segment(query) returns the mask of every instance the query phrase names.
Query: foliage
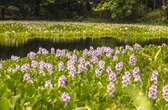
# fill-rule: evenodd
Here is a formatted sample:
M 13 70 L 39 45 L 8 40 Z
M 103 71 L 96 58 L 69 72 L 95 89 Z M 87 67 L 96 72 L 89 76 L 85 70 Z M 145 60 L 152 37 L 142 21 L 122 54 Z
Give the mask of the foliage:
M 162 20 L 164 13 L 160 10 L 155 10 L 147 14 L 146 15 L 144 18 L 145 19 L 151 19 L 160 20 L 158 19 Z
M 127 18 L 131 16 L 136 13 L 138 8 L 137 9 L 137 5 L 139 5 L 137 1 L 138 0 L 128 0 L 130 1 L 122 0 L 107 0 L 105 1 L 104 1 L 99 4 L 98 3 L 97 9 L 104 10 L 110 10 L 112 19 L 122 19 Z
M 167 4 L 168 6 L 167 0 L 14 0 L 16 1 L 11 0 L 5 1 L 7 0 L 1 0 L 0 5 L 0 9 L 1 19 L 47 19 L 51 20 L 56 19 L 72 19 L 89 17 L 93 17 L 99 18 L 97 17 L 103 18 L 116 20 L 127 19 L 127 20 L 134 19 L 141 19 L 141 18 L 146 16 L 146 14 L 150 13 L 155 10 L 161 10 L 161 13 L 165 13 L 163 17 L 165 21 L 168 17 Z M 11 7 L 15 7 L 11 9 L 8 8 Z
M 121 47 L 111 48 L 106 47 L 102 47 L 95 49 L 91 48 L 88 50 L 75 50 L 71 51 L 65 50 L 57 50 L 51 49 L 51 52 L 41 47 L 37 53 L 29 52 L 27 57 L 21 58 L 12 55 L 11 59 L 5 61 L 1 61 L 0 76 L 0 104 L 7 106 L 3 110 L 13 109 L 21 110 L 42 109 L 46 110 L 51 109 L 62 109 L 66 110 L 73 109 L 104 109 L 111 110 L 109 109 L 130 110 L 136 109 L 151 110 L 156 110 L 160 109 L 165 110 L 168 108 L 167 103 L 164 99 L 165 98 L 162 92 L 163 87 L 167 84 L 167 77 L 168 69 L 167 71 L 168 61 L 167 63 L 168 45 L 156 46 L 152 45 L 142 48 L 137 44 L 132 47 L 128 46 L 125 48 Z M 155 83 L 157 86 L 157 99 L 150 99 L 153 97 L 149 97 L 149 88 L 153 83 L 153 81 L 158 81 Z M 130 71 L 130 78 L 127 86 L 124 86 L 123 77 L 126 71 Z M 139 67 L 140 82 L 134 79 L 135 75 L 133 71 L 135 67 Z M 157 79 L 151 80 L 152 73 L 158 71 Z M 108 76 L 116 74 L 116 80 Z M 119 62 L 123 62 L 123 66 L 116 66 Z M 102 68 L 101 69 L 100 73 L 95 72 L 98 68 Z M 65 92 L 66 97 L 61 97 L 61 94 Z M 130 58 L 134 58 L 130 64 Z M 109 89 L 109 84 L 114 84 L 115 86 L 111 85 Z M 109 71 L 111 67 L 112 71 Z M 95 57 L 98 58 L 96 61 Z M 74 70 L 74 75 L 72 70 Z M 65 98 L 67 100 L 62 100 Z
M 88 37 L 91 38 L 95 38 L 110 37 L 125 42 L 132 42 L 132 43 L 145 41 L 150 39 L 154 39 L 167 38 L 168 34 L 168 28 L 165 26 L 144 25 L 132 24 L 121 24 L 101 23 L 89 23 L 69 22 L 19 22 L 17 23 L 1 23 L 0 26 L 0 37 L 1 35 L 0 43 L 4 45 L 11 45 L 16 44 L 23 43 L 30 39 L 37 38 L 41 38 L 61 40 L 70 40 L 83 38 L 83 39 Z

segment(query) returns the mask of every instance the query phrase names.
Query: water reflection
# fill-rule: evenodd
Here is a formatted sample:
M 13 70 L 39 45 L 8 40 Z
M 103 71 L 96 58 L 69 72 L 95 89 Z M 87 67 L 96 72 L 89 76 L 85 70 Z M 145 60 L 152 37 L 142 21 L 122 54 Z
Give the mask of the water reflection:
M 56 49 L 67 49 L 71 50 L 76 49 L 80 50 L 85 48 L 89 48 L 91 46 L 95 47 L 102 46 L 108 46 L 112 47 L 119 46 L 123 46 L 127 44 L 132 45 L 136 42 L 133 42 L 124 41 L 109 37 L 104 37 L 106 38 L 87 38 L 83 39 L 65 40 L 61 40 L 37 39 L 30 39 L 22 44 L 18 45 L 4 46 L 6 45 L 0 45 L 0 59 L 7 59 L 11 57 L 11 55 L 21 56 L 22 57 L 26 56 L 28 52 L 33 51 L 37 51 L 39 47 L 43 47 L 49 49 L 50 49 L 53 47 Z M 160 45 L 163 43 L 164 43 L 168 44 L 168 38 L 162 38 L 160 39 L 152 39 L 140 42 L 137 42 L 143 46 L 151 44 Z

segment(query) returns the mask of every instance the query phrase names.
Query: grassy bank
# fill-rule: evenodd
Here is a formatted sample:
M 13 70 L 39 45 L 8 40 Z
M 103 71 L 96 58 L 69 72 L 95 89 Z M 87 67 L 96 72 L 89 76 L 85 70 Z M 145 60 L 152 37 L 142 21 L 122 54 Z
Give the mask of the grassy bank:
M 105 23 L 99 23 L 79 22 L 52 22 L 40 21 L 36 22 L 36 21 L 32 22 L 28 21 L 11 21 L 9 22 L 0 22 L 0 38 L 1 36 L 0 43 L 4 45 L 5 45 L 17 43 L 19 44 L 25 42 L 29 39 L 38 38 L 44 38 L 62 40 L 69 40 L 83 38 L 90 37 L 94 38 L 105 37 L 112 37 L 118 39 L 118 40 L 135 42 L 139 41 L 143 41 L 148 39 L 163 38 L 167 38 L 168 36 L 168 27 L 166 26 L 152 25 L 132 24 L 125 24 Z

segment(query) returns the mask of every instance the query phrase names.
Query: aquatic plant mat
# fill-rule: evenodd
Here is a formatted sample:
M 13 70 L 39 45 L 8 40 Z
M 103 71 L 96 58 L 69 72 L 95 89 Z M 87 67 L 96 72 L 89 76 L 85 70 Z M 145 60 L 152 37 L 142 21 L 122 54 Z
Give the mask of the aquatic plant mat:
M 56 49 L 52 48 L 50 49 L 40 48 L 35 52 L 31 51 L 24 57 L 16 56 L 12 56 L 11 59 L 0 61 L 0 110 L 23 110 L 27 109 L 40 110 L 46 110 L 50 109 L 55 110 L 87 110 L 116 110 L 114 109 L 123 110 L 135 110 L 139 109 L 148 110 L 167 110 L 168 96 L 168 81 L 167 83 L 168 75 L 168 45 L 162 45 L 158 46 L 154 45 L 147 45 L 143 47 L 138 44 L 131 46 L 107 47 L 104 46 L 95 48 L 91 47 L 87 49 L 74 49 L 70 50 L 64 49 Z
M 132 24 L 118 24 L 112 23 L 114 24 L 106 23 L 98 23 L 68 22 L 47 22 L 43 21 L 39 22 L 18 22 L 13 21 L 9 22 L 1 22 L 0 25 L 0 44 L 5 45 L 13 45 L 17 44 L 18 45 L 23 43 L 31 39 L 38 38 L 42 38 L 54 40 L 67 40 L 80 39 L 93 38 L 97 38 L 110 37 L 119 40 L 129 42 L 140 42 L 145 41 L 151 39 L 156 39 L 167 38 L 168 36 L 168 27 L 166 26 L 152 25 Z

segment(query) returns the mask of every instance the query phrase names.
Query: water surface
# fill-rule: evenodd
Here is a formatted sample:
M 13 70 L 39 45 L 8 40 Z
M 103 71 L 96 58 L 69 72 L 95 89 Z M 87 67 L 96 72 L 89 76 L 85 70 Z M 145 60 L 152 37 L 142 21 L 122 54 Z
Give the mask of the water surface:
M 22 57 L 26 56 L 28 52 L 29 53 L 31 51 L 37 52 L 39 47 L 42 47 L 48 49 L 49 51 L 52 47 L 56 49 L 67 49 L 71 50 L 76 49 L 81 50 L 87 48 L 88 48 L 91 46 L 95 47 L 102 46 L 108 46 L 112 47 L 119 46 L 124 46 L 128 44 L 131 45 L 132 45 L 136 42 L 133 42 L 124 41 L 109 37 L 106 37 L 102 38 L 91 38 L 79 39 L 70 40 L 65 41 L 67 40 L 60 41 L 62 40 L 58 40 L 40 39 L 31 39 L 24 43 L 19 45 L 13 45 L 9 46 L 1 45 L 0 43 L 0 59 L 8 59 L 12 56 L 10 55 L 14 55 Z M 168 44 L 168 38 L 163 38 L 159 39 L 154 39 L 146 40 L 142 42 L 137 42 L 143 46 L 151 44 L 159 45 L 164 44 L 162 43 Z

